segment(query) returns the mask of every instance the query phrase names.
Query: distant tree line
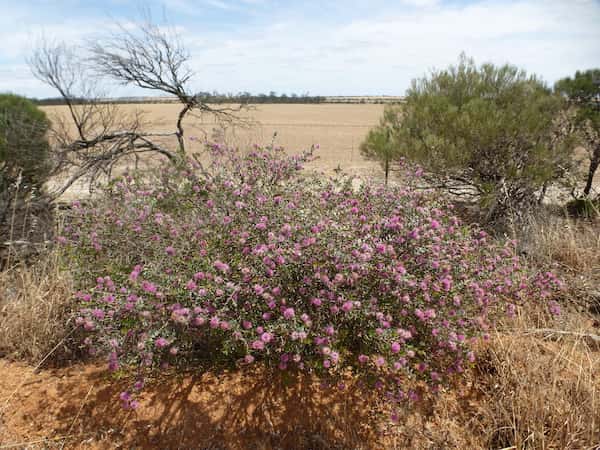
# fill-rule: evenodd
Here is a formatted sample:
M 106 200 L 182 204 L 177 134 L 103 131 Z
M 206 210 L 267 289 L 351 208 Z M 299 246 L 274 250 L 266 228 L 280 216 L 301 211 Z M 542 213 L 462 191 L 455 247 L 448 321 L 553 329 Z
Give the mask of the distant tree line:
M 288 104 L 292 103 L 303 104 L 313 103 L 313 104 L 326 102 L 327 98 L 323 96 L 312 96 L 307 93 L 299 94 L 293 93 L 289 95 L 283 93 L 278 95 L 276 92 L 272 91 L 267 94 L 252 94 L 248 92 L 230 93 L 221 93 L 216 92 L 199 92 L 195 96 L 200 102 L 216 104 L 222 103 L 249 104 L 283 103 Z M 120 103 L 156 103 L 176 101 L 178 99 L 167 97 L 162 98 L 156 97 L 125 97 L 121 98 L 106 99 L 109 101 Z M 64 97 L 48 97 L 50 98 L 32 99 L 34 103 L 41 106 L 62 105 L 66 104 Z M 84 104 L 90 100 L 84 98 L 71 98 L 72 104 Z
M 207 92 L 200 92 L 198 95 L 202 100 L 208 103 L 250 103 L 254 104 L 267 103 L 322 103 L 326 101 L 326 97 L 320 96 L 313 96 L 308 93 L 299 94 L 293 93 L 289 95 L 283 93 L 279 95 L 276 92 L 272 91 L 267 94 L 262 93 L 255 95 L 248 92 L 241 92 L 236 94 L 230 93 L 224 94 L 216 92 L 211 93 Z
M 44 98 L 40 99 L 34 98 L 29 99 L 35 104 L 39 106 L 49 106 L 60 105 L 64 105 L 67 103 L 63 97 L 50 97 L 48 98 Z M 72 98 L 72 104 L 83 105 L 87 100 L 83 98 Z

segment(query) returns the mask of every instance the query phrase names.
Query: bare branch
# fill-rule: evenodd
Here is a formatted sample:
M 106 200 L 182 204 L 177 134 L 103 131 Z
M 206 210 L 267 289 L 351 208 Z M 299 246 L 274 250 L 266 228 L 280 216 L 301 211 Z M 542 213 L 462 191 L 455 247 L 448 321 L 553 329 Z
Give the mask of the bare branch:
M 133 30 L 120 25 L 118 32 L 110 35 L 105 39 L 90 43 L 89 48 L 91 56 L 89 60 L 97 74 L 110 78 L 124 85 L 130 85 L 167 94 L 175 97 L 183 104 L 175 123 L 180 155 L 185 154 L 185 145 L 183 121 L 187 114 L 193 110 L 212 114 L 223 120 L 234 122 L 240 122 L 239 112 L 246 108 L 246 104 L 241 104 L 237 107 L 218 107 L 205 103 L 201 95 L 193 94 L 189 89 L 188 84 L 193 74 L 188 65 L 190 56 L 183 46 L 177 34 L 172 30 L 160 27 L 147 21 L 138 24 Z
M 50 194 L 54 201 L 75 183 L 84 178 L 88 179 L 91 188 L 103 177 L 110 178 L 116 163 L 124 158 L 133 157 L 137 163 L 139 153 L 154 153 L 165 157 L 174 164 L 178 164 L 186 158 L 184 120 L 194 113 L 212 115 L 222 122 L 246 124 L 237 114 L 247 105 L 221 107 L 207 104 L 201 95 L 191 94 L 188 84 L 193 74 L 188 66 L 189 55 L 176 34 L 169 29 L 160 27 L 147 20 L 134 27 L 119 26 L 117 31 L 105 38 L 90 43 L 84 48 L 69 47 L 63 44 L 42 43 L 29 61 L 33 75 L 58 91 L 66 104 L 68 119 L 58 114 L 53 118 L 51 136 L 54 147 L 52 154 L 54 165 L 51 174 L 66 174 L 66 182 Z M 150 133 L 141 113 L 125 114 L 117 105 L 106 100 L 99 90 L 103 77 L 125 85 L 131 85 L 176 97 L 181 104 L 172 133 Z M 166 137 L 175 138 L 179 144 L 176 152 L 167 149 L 159 142 Z

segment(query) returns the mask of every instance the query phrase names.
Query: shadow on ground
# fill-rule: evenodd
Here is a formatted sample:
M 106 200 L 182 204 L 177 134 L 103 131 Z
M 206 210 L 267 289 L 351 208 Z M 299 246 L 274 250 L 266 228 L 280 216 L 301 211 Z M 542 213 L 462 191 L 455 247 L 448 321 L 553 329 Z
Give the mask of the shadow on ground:
M 103 367 L 75 366 L 65 369 L 47 371 L 36 375 L 10 400 L 11 406 L 4 414 L 0 423 L 8 433 L 0 437 L 0 446 L 13 442 L 32 442 L 37 439 L 48 438 L 67 448 L 150 448 L 251 449 L 292 448 L 296 449 L 377 448 L 377 440 L 369 407 L 362 399 L 359 392 L 350 387 L 343 390 L 322 388 L 315 380 L 303 375 L 289 377 L 280 372 L 257 369 L 192 376 L 178 376 L 155 380 L 140 397 L 140 407 L 135 411 L 126 411 L 120 406 L 119 393 L 126 387 L 125 382 L 108 379 Z M 30 368 L 14 366 L 8 369 L 24 371 L 21 375 L 15 374 L 15 380 L 29 376 Z M 5 399 L 5 389 L 0 394 Z

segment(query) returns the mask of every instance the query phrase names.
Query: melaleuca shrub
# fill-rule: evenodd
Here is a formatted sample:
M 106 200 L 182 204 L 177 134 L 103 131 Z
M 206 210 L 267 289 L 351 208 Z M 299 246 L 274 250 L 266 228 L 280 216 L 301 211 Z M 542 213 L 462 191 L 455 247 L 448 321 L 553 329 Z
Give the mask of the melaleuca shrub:
M 287 157 L 280 148 L 256 148 L 245 154 L 216 145 L 209 147 L 213 162 L 207 166 L 192 160 L 185 168 L 164 170 L 154 178 L 126 176 L 114 184 L 104 197 L 90 207 L 76 206 L 74 219 L 61 240 L 73 260 L 81 289 L 77 294 L 81 307 L 77 321 L 87 332 L 86 342 L 91 353 L 106 355 L 110 370 L 135 368 L 139 373 L 138 389 L 147 374 L 168 367 L 191 368 L 201 364 L 268 364 L 284 370 L 304 370 L 331 379 L 350 370 L 392 403 L 419 396 L 405 387 L 416 382 L 434 392 L 460 373 L 474 360 L 473 341 L 484 336 L 499 314 L 512 314 L 517 304 L 526 301 L 550 301 L 561 283 L 550 273 L 530 274 L 515 255 L 514 241 L 502 246 L 494 245 L 484 232 L 464 225 L 452 213 L 452 207 L 423 192 L 400 186 L 386 187 L 364 181 L 357 189 L 350 179 L 331 179 L 298 171 L 310 155 Z M 136 406 L 128 391 L 121 396 L 125 406 Z

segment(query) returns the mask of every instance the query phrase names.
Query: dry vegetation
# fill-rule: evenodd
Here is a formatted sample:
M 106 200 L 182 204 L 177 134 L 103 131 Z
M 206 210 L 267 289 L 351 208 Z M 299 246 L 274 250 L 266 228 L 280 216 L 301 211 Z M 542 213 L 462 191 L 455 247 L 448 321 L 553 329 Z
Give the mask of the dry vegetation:
M 516 320 L 497 327 L 489 341 L 480 345 L 477 364 L 460 387 L 441 394 L 435 402 L 405 412 L 396 428 L 380 428 L 369 404 L 350 387 L 342 391 L 322 390 L 314 380 L 304 378 L 293 381 L 271 373 L 246 378 L 240 372 L 177 377 L 155 383 L 136 412 L 122 410 L 114 398 L 120 388 L 118 380 L 108 378 L 98 366 L 80 365 L 34 373 L 32 367 L 0 359 L 0 448 L 193 448 L 389 448 L 600 449 L 600 323 L 589 307 L 600 300 L 600 237 L 597 223 L 572 221 L 555 215 L 531 221 L 529 228 L 518 232 L 524 252 L 533 264 L 557 266 L 569 283 L 561 317 L 551 320 L 541 314 L 535 301 L 521 310 Z M 37 365 L 57 344 L 61 343 L 46 363 L 60 356 L 69 325 L 65 323 L 72 282 L 54 254 L 33 266 L 11 268 L 0 273 L 0 355 L 27 359 Z M 381 115 L 382 105 L 263 105 L 251 114 L 262 125 L 252 130 L 225 130 L 240 144 L 269 141 L 277 130 L 277 142 L 296 151 L 320 142 L 322 155 L 315 168 L 329 171 L 337 167 L 365 175 L 378 173 L 377 165 L 365 162 L 357 151 L 360 140 Z M 172 113 L 169 105 L 144 105 L 149 117 L 160 131 Z M 208 131 L 213 125 L 205 123 L 200 127 Z
M 600 312 L 600 235 L 598 231 L 600 224 L 597 220 L 574 220 L 556 213 L 529 219 L 529 225 L 516 233 L 524 252 L 533 264 L 549 267 L 554 265 L 567 281 L 568 293 L 567 301 L 574 302 L 585 309 L 589 309 L 597 313 Z
M 59 343 L 65 344 L 53 350 L 53 360 L 56 360 L 58 355 L 63 355 L 66 348 L 65 338 L 70 324 L 65 322 L 69 312 L 69 304 L 73 291 L 73 286 L 69 274 L 61 269 L 57 253 L 52 253 L 30 266 L 20 264 L 0 272 L 0 356 L 23 359 L 33 362 L 39 362 Z

